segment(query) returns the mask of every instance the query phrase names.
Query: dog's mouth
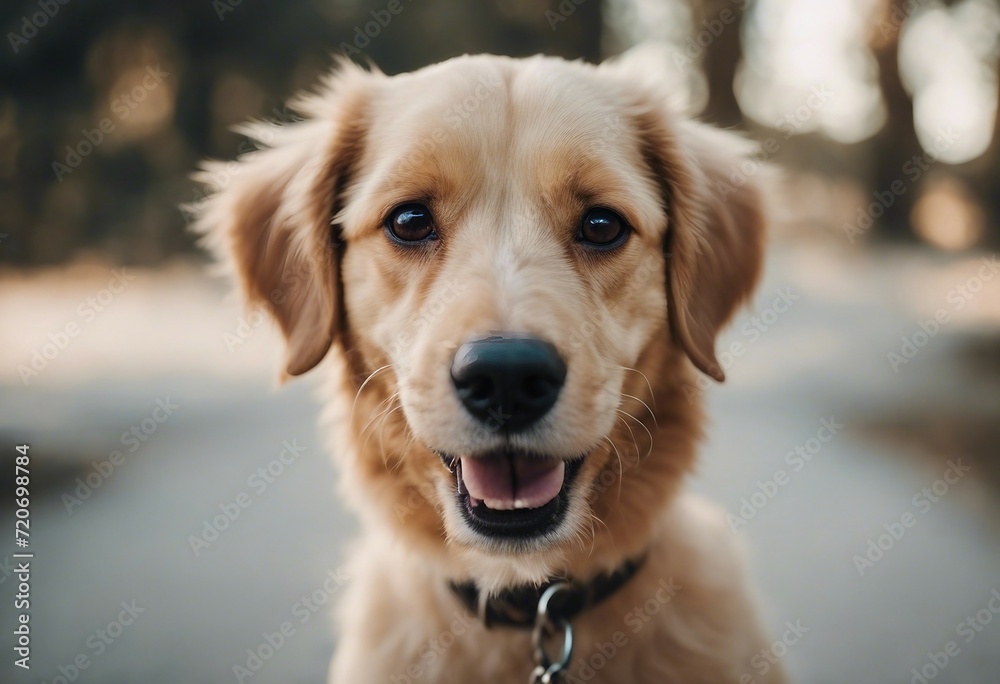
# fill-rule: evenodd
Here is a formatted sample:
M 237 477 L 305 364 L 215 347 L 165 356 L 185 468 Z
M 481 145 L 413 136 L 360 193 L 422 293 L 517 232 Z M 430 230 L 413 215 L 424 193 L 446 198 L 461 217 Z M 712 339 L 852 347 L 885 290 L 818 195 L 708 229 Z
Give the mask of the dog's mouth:
M 470 528 L 485 536 L 508 538 L 527 538 L 540 536 L 556 528 L 565 516 L 569 503 L 569 490 L 583 461 L 583 457 L 568 461 L 512 449 L 500 449 L 481 454 L 455 457 L 441 454 L 442 459 L 456 479 L 456 492 L 463 517 Z

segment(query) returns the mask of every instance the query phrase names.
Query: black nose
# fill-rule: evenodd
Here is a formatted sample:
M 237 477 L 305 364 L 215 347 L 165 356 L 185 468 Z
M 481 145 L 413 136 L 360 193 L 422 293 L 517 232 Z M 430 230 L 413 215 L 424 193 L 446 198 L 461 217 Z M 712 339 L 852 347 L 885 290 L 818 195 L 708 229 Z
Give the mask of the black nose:
M 490 426 L 506 432 L 515 432 L 528 427 L 543 417 L 556 402 L 566 376 L 566 366 L 553 345 L 534 337 L 523 335 L 498 335 L 462 344 L 454 357 L 451 374 L 456 391 L 463 404 L 473 416 Z

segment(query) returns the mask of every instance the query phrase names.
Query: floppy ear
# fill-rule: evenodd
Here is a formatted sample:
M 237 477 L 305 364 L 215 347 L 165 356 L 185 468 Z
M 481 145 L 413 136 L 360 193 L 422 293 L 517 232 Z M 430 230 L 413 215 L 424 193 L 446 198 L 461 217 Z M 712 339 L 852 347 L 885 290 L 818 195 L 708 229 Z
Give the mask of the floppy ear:
M 286 341 L 286 374 L 294 376 L 310 370 L 325 356 L 341 323 L 339 265 L 342 248 L 333 218 L 337 214 L 352 162 L 357 158 L 364 132 L 361 125 L 367 82 L 376 76 L 345 62 L 317 93 L 295 100 L 289 105 L 306 118 L 288 125 L 252 123 L 237 130 L 256 142 L 255 149 L 245 154 L 236 162 L 206 162 L 195 178 L 209 187 L 210 196 L 194 208 L 197 218 L 192 229 L 204 235 L 203 242 L 215 252 L 222 264 L 232 271 L 249 305 L 266 308 L 279 325 Z
M 668 131 L 661 122 L 654 125 L 652 157 L 655 173 L 662 178 L 668 213 L 668 224 L 664 242 L 664 252 L 667 259 L 667 283 L 669 318 L 672 334 L 697 368 L 721 382 L 726 378 L 715 356 L 715 339 L 720 330 L 752 292 L 761 271 L 766 218 L 761 186 L 768 171 L 758 162 L 750 159 L 754 146 L 737 135 L 696 122 L 680 121 Z

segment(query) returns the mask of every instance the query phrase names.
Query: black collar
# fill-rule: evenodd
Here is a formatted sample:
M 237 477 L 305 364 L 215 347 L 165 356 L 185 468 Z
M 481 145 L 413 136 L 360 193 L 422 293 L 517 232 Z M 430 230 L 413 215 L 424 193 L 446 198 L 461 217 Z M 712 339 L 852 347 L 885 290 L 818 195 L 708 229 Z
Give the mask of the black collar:
M 564 582 L 569 583 L 569 589 L 554 595 L 548 614 L 570 620 L 586 609 L 601 602 L 623 586 L 636 574 L 645 560 L 645 555 L 637 559 L 627 561 L 615 571 L 599 575 L 586 584 L 564 578 L 553 578 L 541 585 L 524 585 L 505 590 L 498 595 L 486 596 L 473 581 L 449 583 L 449 587 L 466 607 L 480 618 L 487 628 L 495 625 L 528 628 L 534 625 L 538 603 L 543 593 L 553 584 Z

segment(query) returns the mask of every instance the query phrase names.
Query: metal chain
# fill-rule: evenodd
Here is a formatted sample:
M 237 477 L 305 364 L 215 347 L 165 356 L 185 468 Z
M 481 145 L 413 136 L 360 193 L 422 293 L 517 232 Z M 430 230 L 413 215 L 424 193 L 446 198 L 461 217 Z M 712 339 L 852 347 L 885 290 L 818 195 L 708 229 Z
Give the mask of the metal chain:
M 558 592 L 569 590 L 569 585 L 565 583 L 557 583 L 549 587 L 541 596 L 532 635 L 532 641 L 536 666 L 530 675 L 529 684 L 560 684 L 563 680 L 563 674 L 567 669 L 572 655 L 573 645 L 573 633 L 571 625 L 565 618 L 552 615 L 549 610 L 550 601 Z M 545 650 L 545 639 L 561 632 L 563 636 L 563 647 L 559 659 L 554 661 Z

